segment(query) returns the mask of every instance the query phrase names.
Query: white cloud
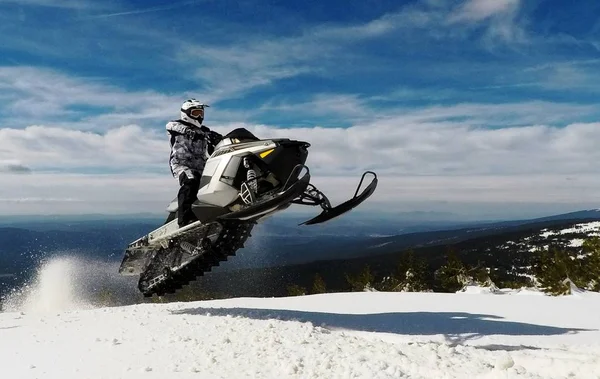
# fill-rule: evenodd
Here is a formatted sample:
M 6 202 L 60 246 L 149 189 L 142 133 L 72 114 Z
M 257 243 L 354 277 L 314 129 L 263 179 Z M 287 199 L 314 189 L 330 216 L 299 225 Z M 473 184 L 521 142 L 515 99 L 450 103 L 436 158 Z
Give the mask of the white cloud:
M 211 127 L 223 134 L 239 126 L 245 126 L 262 138 L 279 137 L 306 139 L 312 144 L 311 161 L 317 172 L 328 175 L 339 175 L 361 168 L 375 168 L 390 175 L 469 175 L 585 173 L 595 172 L 595 161 L 600 161 L 600 153 L 593 142 L 600 139 L 600 123 L 573 123 L 563 127 L 547 126 L 566 122 L 594 113 L 593 107 L 539 102 L 511 104 L 465 104 L 390 111 L 378 111 L 369 108 L 351 96 L 345 105 L 341 95 L 315 112 L 337 112 L 359 118 L 360 122 L 349 128 L 333 127 L 296 127 L 283 129 L 265 125 L 226 123 L 213 123 Z M 114 171 L 163 171 L 167 169 L 168 139 L 164 129 L 144 128 L 134 124 L 110 129 L 101 133 L 53 127 L 31 126 L 24 129 L 0 129 L 0 161 L 12 160 L 35 171 L 93 168 Z M 304 105 L 283 104 L 289 113 L 311 108 Z M 488 128 L 495 124 L 503 127 Z
M 452 10 L 446 17 L 446 22 L 451 26 L 455 27 L 459 25 L 464 25 L 467 29 L 473 25 L 478 26 L 485 22 L 486 27 L 485 32 L 481 34 L 480 39 L 486 48 L 493 49 L 499 41 L 503 46 L 507 43 L 525 43 L 530 42 L 530 38 L 522 25 L 522 21 L 519 17 L 519 12 L 521 5 L 521 0 L 469 0 Z
M 204 89 L 210 101 L 239 96 L 252 89 L 273 84 L 278 81 L 309 73 L 313 75 L 327 75 L 332 72 L 353 72 L 363 63 L 373 65 L 379 58 L 359 46 L 362 42 L 397 36 L 391 46 L 395 47 L 431 39 L 463 39 L 467 34 L 471 23 L 478 21 L 485 22 L 492 18 L 483 37 L 485 43 L 492 43 L 499 37 L 503 42 L 521 40 L 524 36 L 513 16 L 520 2 L 513 0 L 498 0 L 501 4 L 473 1 L 458 9 L 423 2 L 405 6 L 398 12 L 385 14 L 379 18 L 364 23 L 317 26 L 304 29 L 297 35 L 285 37 L 244 34 L 225 44 L 185 42 L 185 47 L 177 50 L 180 64 L 195 68 L 196 78 L 206 85 Z
M 62 171 L 72 169 L 80 169 L 93 168 L 107 170 L 133 171 L 162 170 L 168 167 L 165 161 L 169 151 L 168 139 L 166 133 L 160 133 L 150 130 L 145 130 L 136 125 L 132 125 L 108 130 L 102 134 L 82 131 L 39 126 L 31 126 L 24 129 L 0 129 L 0 160 L 15 160 L 37 171 L 42 170 L 51 170 Z M 164 168 L 159 164 L 163 163 Z
M 563 128 L 538 125 L 497 129 L 487 129 L 457 122 L 414 121 L 424 116 L 434 117 L 434 111 L 422 110 L 411 114 L 386 118 L 350 128 L 300 128 L 280 129 L 264 125 L 230 124 L 217 125 L 215 129 L 223 133 L 238 127 L 246 127 L 261 138 L 282 137 L 305 140 L 312 144 L 308 164 L 313 175 L 313 183 L 326 192 L 335 205 L 351 197 L 364 169 L 371 169 L 378 173 L 380 180 L 378 190 L 362 209 L 390 210 L 391 203 L 398 210 L 446 210 L 479 214 L 487 212 L 506 213 L 510 204 L 516 213 L 534 204 L 545 204 L 547 210 L 596 205 L 600 202 L 600 180 L 597 175 L 597 163 L 600 159 L 596 141 L 600 140 L 600 124 L 571 124 Z M 178 186 L 168 171 L 168 143 L 164 135 L 132 126 L 113 129 L 101 134 L 81 131 L 34 126 L 22 130 L 0 129 L 0 162 L 31 167 L 30 175 L 18 175 L 8 172 L 0 173 L 0 213 L 103 213 L 162 212 L 176 194 Z M 67 174 L 54 170 L 76 168 L 82 173 L 99 166 L 116 174 Z M 494 112 L 508 112 L 508 108 L 500 107 Z M 464 106 L 462 112 L 474 112 Z M 456 115 L 458 111 L 454 109 L 447 114 Z M 494 107 L 482 109 L 488 113 Z
M 308 128 L 272 129 L 262 126 L 248 126 L 259 136 L 288 137 L 310 141 L 313 146 L 310 159 L 315 169 L 321 174 L 336 175 L 372 168 L 389 175 L 432 175 L 436 176 L 455 175 L 459 181 L 461 175 L 554 174 L 589 174 L 597 171 L 596 161 L 600 161 L 600 153 L 595 145 L 600 138 L 600 124 L 573 124 L 563 128 L 542 126 L 514 127 L 498 129 L 489 129 L 458 123 L 407 123 L 401 118 L 392 118 L 350 128 Z
M 45 35 L 33 34 L 2 41 L 15 50 L 24 47 L 25 51 L 37 51 L 44 48 L 44 54 L 50 54 L 54 51 L 65 57 L 73 55 L 77 59 L 87 55 L 111 57 L 110 64 L 130 54 L 149 54 L 160 64 L 168 64 L 170 70 L 179 70 L 184 80 L 194 80 L 201 89 L 197 95 L 210 102 L 239 97 L 250 90 L 270 85 L 278 81 L 306 74 L 327 75 L 333 72 L 354 71 L 366 61 L 372 64 L 379 58 L 360 48 L 361 43 L 372 39 L 396 36 L 395 41 L 400 44 L 411 44 L 431 38 L 463 38 L 465 32 L 462 25 L 449 25 L 444 22 L 455 10 L 447 5 L 441 6 L 428 1 L 402 7 L 398 12 L 386 14 L 369 22 L 307 27 L 295 36 L 282 36 L 247 34 L 227 35 L 227 41 L 198 40 L 174 35 L 173 31 L 148 28 L 143 18 L 129 23 L 108 23 L 94 24 L 81 30 L 82 38 L 74 37 L 77 43 L 67 49 L 55 49 Z M 120 91 L 104 84 L 97 78 L 90 78 L 89 86 L 81 80 L 70 80 L 50 71 L 16 68 L 3 68 L 0 74 L 0 86 L 12 84 L 16 91 L 33 91 L 52 115 L 70 114 L 60 105 L 69 99 L 89 98 L 99 106 L 108 101 L 111 107 L 114 103 L 101 95 L 114 94 L 123 105 L 151 97 L 160 102 L 169 101 L 168 97 L 150 93 L 136 93 L 127 100 L 120 96 Z M 492 7 L 469 1 L 457 14 L 461 17 L 492 13 L 509 7 Z M 505 35 L 515 32 L 513 19 L 496 18 L 487 35 Z M 93 49 L 87 41 L 104 32 L 109 33 Z M 129 41 L 128 50 L 118 49 L 112 42 L 113 38 Z M 15 111 L 27 109 L 26 103 L 16 101 L 12 106 Z M 69 38 L 70 34 L 80 30 L 70 24 L 62 37 Z M 153 42 L 151 51 L 146 43 L 150 38 Z M 48 3 L 44 0 L 31 0 L 32 3 Z M 127 122 L 136 122 L 126 114 Z M 75 1 L 67 4 L 88 4 Z M 123 9 L 116 9 L 115 14 L 120 14 Z M 149 106 L 141 111 L 157 108 Z M 47 85 L 37 84 L 38 79 Z M 510 2 L 497 0 L 503 4 Z M 44 96 L 46 90 L 50 95 Z M 127 65 L 127 59 L 122 64 Z
M 163 213 L 171 200 L 176 197 L 178 185 L 174 179 L 166 175 L 161 176 L 157 175 L 133 174 L 92 175 L 53 173 L 37 173 L 33 175 L 0 175 L 0 211 L 4 214 L 65 214 L 108 213 L 121 214 L 141 212 Z
M 597 74 L 596 70 L 600 61 L 599 59 L 584 59 L 580 60 L 570 60 L 555 62 L 548 62 L 530 67 L 524 69 L 520 74 L 522 77 L 526 77 L 530 79 L 529 86 L 542 88 L 548 90 L 573 91 L 581 92 L 583 90 L 595 91 L 597 92 L 600 88 L 595 78 Z
M 32 67 L 19 66 L 17 67 L 0 67 L 0 97 L 4 99 L 0 105 L 0 115 L 3 115 L 3 126 L 18 128 L 28 125 L 52 122 L 61 126 L 73 125 L 73 128 L 95 130 L 101 130 L 129 123 L 163 122 L 179 115 L 179 106 L 183 102 L 185 94 L 178 96 L 169 96 L 153 91 L 128 91 L 105 83 L 105 78 L 73 77 L 51 70 Z
M 513 12 L 520 6 L 520 0 L 468 0 L 452 12 L 449 17 L 451 22 L 459 22 L 463 21 L 474 22 L 478 22 L 493 17 L 501 15 L 502 16 Z

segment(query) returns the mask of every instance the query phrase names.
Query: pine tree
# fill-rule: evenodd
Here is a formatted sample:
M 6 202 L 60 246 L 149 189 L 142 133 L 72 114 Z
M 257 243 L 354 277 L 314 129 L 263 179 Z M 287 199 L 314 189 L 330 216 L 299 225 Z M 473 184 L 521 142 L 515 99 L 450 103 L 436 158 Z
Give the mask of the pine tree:
M 373 289 L 374 283 L 374 276 L 371 271 L 369 265 L 365 265 L 362 271 L 355 276 L 351 276 L 347 274 L 345 276 L 347 281 L 351 288 L 351 291 L 355 292 L 369 290 Z
M 292 284 L 287 287 L 288 296 L 301 296 L 306 295 L 307 292 L 305 288 L 300 286 L 296 284 Z
M 398 291 L 401 286 L 402 282 L 394 275 L 389 275 L 384 277 L 383 277 L 380 283 L 378 283 L 377 288 L 380 291 L 389 292 Z
M 574 278 L 570 275 L 573 265 L 571 260 L 566 251 L 554 247 L 547 250 L 542 250 L 539 255 L 535 270 L 537 279 L 542 290 L 547 293 L 555 296 L 569 293 L 569 285 L 565 283 L 566 278 L 574 282 Z
M 326 285 L 322 277 L 317 273 L 315 276 L 312 288 L 312 293 L 315 294 L 326 293 Z
M 427 288 L 426 278 L 427 264 L 424 259 L 416 258 L 412 249 L 409 249 L 402 257 L 398 265 L 397 272 L 398 280 L 399 282 L 395 290 L 400 291 L 418 292 L 426 290 Z
M 582 248 L 582 252 L 587 255 L 584 262 L 586 280 L 588 281 L 588 289 L 595 291 L 600 291 L 600 238 L 595 237 L 584 241 Z
M 443 290 L 449 292 L 456 292 L 462 288 L 472 280 L 470 276 L 468 275 L 467 270 L 456 254 L 453 252 L 448 253 L 448 260 L 446 264 L 442 266 L 435 272 L 435 276 Z

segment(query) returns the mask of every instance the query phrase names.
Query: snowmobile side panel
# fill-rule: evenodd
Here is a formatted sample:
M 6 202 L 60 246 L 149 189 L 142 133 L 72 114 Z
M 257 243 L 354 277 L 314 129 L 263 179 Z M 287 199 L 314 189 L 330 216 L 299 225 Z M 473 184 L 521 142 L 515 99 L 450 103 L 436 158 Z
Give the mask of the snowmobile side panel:
M 260 157 L 260 153 L 264 153 L 270 150 L 261 151 L 257 156 L 262 161 L 267 165 L 270 172 L 280 181 L 285 181 L 291 172 L 293 172 L 295 168 L 298 164 L 305 164 L 308 156 L 308 152 L 307 148 L 309 144 L 302 141 L 290 141 L 288 140 L 279 142 L 272 152 Z
M 218 217 L 218 219 L 225 219 L 229 220 L 234 219 L 246 221 L 262 217 L 267 213 L 274 211 L 283 207 L 288 207 L 293 199 L 297 197 L 305 191 L 310 181 L 310 175 L 307 171 L 303 177 L 295 182 L 286 190 L 268 199 L 258 202 L 243 209 L 226 214 Z
M 197 201 L 192 204 L 192 211 L 201 223 L 206 223 L 214 221 L 218 217 L 230 211 L 226 208 L 218 207 L 208 204 Z
M 361 185 L 364 178 L 364 173 L 354 197 L 339 205 L 331 208 L 327 208 L 315 217 L 300 224 L 301 225 L 311 225 L 325 222 L 337 217 L 351 210 L 359 205 L 372 195 L 376 188 L 378 183 L 377 175 L 369 171 L 367 173 L 371 173 L 375 176 L 369 185 L 364 189 L 362 193 L 358 194 Z

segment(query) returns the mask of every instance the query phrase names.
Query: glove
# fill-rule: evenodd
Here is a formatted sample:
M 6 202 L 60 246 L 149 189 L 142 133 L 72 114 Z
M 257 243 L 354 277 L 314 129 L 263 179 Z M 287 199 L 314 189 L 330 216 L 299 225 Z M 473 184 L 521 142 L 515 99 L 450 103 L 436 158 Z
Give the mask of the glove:
M 180 172 L 178 179 L 179 177 L 179 182 L 180 186 L 187 182 L 193 181 L 195 180 L 199 181 L 200 175 L 196 172 L 193 170 L 187 168 Z
M 222 139 L 222 135 L 214 131 L 209 131 L 208 134 L 208 138 L 212 145 L 215 145 L 219 143 Z
M 192 180 L 196 177 L 196 173 L 192 170 L 188 169 L 185 169 L 183 172 L 186 176 L 188 179 Z

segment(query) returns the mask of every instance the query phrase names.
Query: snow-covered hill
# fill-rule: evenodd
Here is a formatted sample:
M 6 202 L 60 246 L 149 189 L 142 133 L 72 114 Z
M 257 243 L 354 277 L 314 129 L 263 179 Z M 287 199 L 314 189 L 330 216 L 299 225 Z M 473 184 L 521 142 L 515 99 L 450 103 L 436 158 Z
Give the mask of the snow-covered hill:
M 600 221 L 594 221 L 590 222 L 576 223 L 568 227 L 543 228 L 540 232 L 520 239 L 515 241 L 509 241 L 505 244 L 500 246 L 500 248 L 512 248 L 517 247 L 523 251 L 534 251 L 538 249 L 546 249 L 551 245 L 566 247 L 580 247 L 584 240 L 595 237 L 600 237 Z
M 185 303 L 143 304 L 106 308 L 93 308 L 63 303 L 67 310 L 45 306 L 38 309 L 30 303 L 27 312 L 14 311 L 0 314 L 0 365 L 3 378 L 222 378 L 585 378 L 600 378 L 600 294 L 576 291 L 571 296 L 551 297 L 532 291 L 506 291 L 501 294 L 488 294 L 472 288 L 465 292 L 454 294 L 424 293 L 341 293 L 282 298 L 245 298 Z

